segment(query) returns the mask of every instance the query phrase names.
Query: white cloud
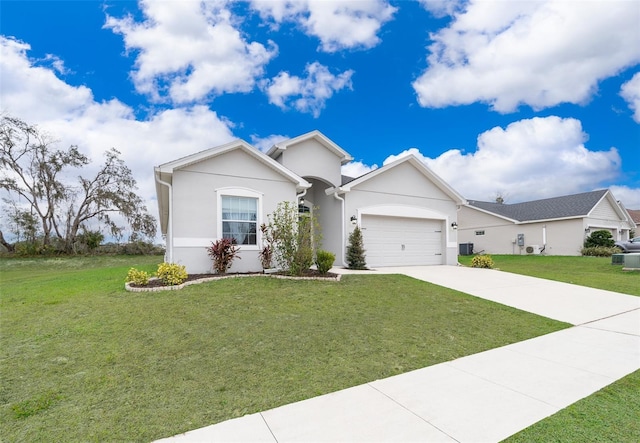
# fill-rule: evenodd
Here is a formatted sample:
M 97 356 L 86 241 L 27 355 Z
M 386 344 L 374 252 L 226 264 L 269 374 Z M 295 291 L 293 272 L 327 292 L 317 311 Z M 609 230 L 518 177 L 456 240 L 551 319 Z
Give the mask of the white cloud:
M 614 186 L 609 187 L 614 196 L 617 200 L 623 203 L 626 209 L 635 210 L 640 210 L 640 189 L 636 188 L 631 188 L 627 186 Z
M 290 138 L 289 136 L 274 134 L 264 137 L 260 137 L 257 135 L 251 135 L 251 144 L 262 152 L 266 152 L 277 143 Z
M 150 0 L 140 0 L 140 6 L 145 16 L 145 21 L 137 23 L 131 15 L 124 18 L 108 17 L 105 26 L 122 35 L 127 49 L 137 53 L 136 70 L 131 74 L 137 90 L 159 101 L 166 93 L 174 103 L 187 103 L 201 100 L 212 94 L 219 95 L 223 93 L 248 92 L 255 86 L 256 80 L 263 75 L 264 66 L 278 51 L 272 41 L 267 48 L 260 43 L 246 41 L 240 31 L 234 26 L 233 17 L 227 6 L 227 1 L 202 2 L 193 0 L 177 2 Z
M 620 94 L 628 103 L 630 109 L 634 111 L 633 117 L 634 121 L 640 123 L 640 72 L 635 74 L 631 80 L 622 85 L 621 89 Z
M 137 120 L 131 108 L 116 99 L 106 102 L 96 102 L 90 90 L 83 86 L 72 86 L 59 79 L 52 69 L 36 66 L 27 56 L 29 45 L 21 42 L 0 37 L 0 100 L 3 112 L 32 124 L 37 124 L 42 131 L 59 141 L 58 148 L 66 148 L 73 144 L 92 159 L 95 169 L 103 160 L 103 153 L 113 147 L 119 150 L 138 183 L 140 196 L 147 202 L 147 207 L 154 216 L 156 212 L 153 166 L 205 149 L 222 144 L 234 139 L 229 122 L 203 106 L 160 111 L 145 120 Z M 89 175 L 93 169 L 87 168 L 84 173 Z
M 420 105 L 435 108 L 481 102 L 490 104 L 493 109 L 500 112 L 512 112 L 522 103 L 540 109 L 566 102 L 580 104 L 587 102 L 597 90 L 598 82 L 640 62 L 640 47 L 637 43 L 637 28 L 640 21 L 640 10 L 636 2 L 623 0 L 574 2 L 568 1 L 491 1 L 471 0 L 463 13 L 457 13 L 449 26 L 431 35 L 433 42 L 429 47 L 428 69 L 413 83 Z
M 326 102 L 336 92 L 345 88 L 352 89 L 351 77 L 355 71 L 349 70 L 334 76 L 325 65 L 315 62 L 305 66 L 306 77 L 302 78 L 283 71 L 269 81 L 264 81 L 262 85 L 269 98 L 269 102 L 283 109 L 292 106 L 299 111 L 312 114 L 318 117 Z
M 432 13 L 435 17 L 440 18 L 445 16 L 452 15 L 456 12 L 460 10 L 463 4 L 464 0 L 419 0 L 419 3 L 427 10 Z
M 353 161 L 346 164 L 341 167 L 341 174 L 349 177 L 356 178 L 361 176 L 378 168 L 379 167 L 375 164 L 371 166 L 365 164 L 361 161 Z
M 275 27 L 286 21 L 292 21 L 298 23 L 307 34 L 319 38 L 321 43 L 321 49 L 326 52 L 334 52 L 345 49 L 371 48 L 379 43 L 380 39 L 377 35 L 384 23 L 392 19 L 393 15 L 397 9 L 386 1 L 380 0 L 362 0 L 348 2 L 337 0 L 253 0 L 251 4 L 264 20 L 272 20 Z
M 26 52 L 31 49 L 29 44 L 20 41 L 0 36 L 0 54 L 2 74 L 0 78 L 0 91 L 2 95 L 2 111 L 18 116 L 30 114 L 30 118 L 40 121 L 59 116 L 71 118 L 82 112 L 86 103 L 93 100 L 92 92 L 84 86 L 74 87 L 58 80 L 54 71 L 46 67 L 37 65 L 35 61 L 29 59 Z
M 415 147 L 396 156 L 391 156 L 385 160 L 384 165 L 410 152 L 418 156 L 426 165 L 468 199 L 492 201 L 498 193 L 506 195 L 508 202 L 517 202 L 557 196 L 594 190 L 617 178 L 620 170 L 620 158 L 616 149 L 593 151 L 586 148 L 584 144 L 588 137 L 583 131 L 579 120 L 552 116 L 516 121 L 505 128 L 495 127 L 479 135 L 477 150 L 468 154 L 456 149 L 447 151 L 434 159 L 423 156 Z

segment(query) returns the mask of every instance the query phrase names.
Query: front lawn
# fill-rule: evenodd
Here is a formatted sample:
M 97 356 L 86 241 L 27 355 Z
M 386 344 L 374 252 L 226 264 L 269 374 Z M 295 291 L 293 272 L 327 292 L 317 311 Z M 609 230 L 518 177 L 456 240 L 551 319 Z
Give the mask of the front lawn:
M 3 441 L 148 441 L 430 365 L 559 330 L 567 325 L 403 276 L 344 276 L 342 282 L 296 281 L 259 278 L 230 279 L 187 287 L 183 290 L 154 293 L 130 293 L 123 290 L 123 280 L 130 266 L 153 272 L 159 257 L 115 257 L 29 260 L 0 260 L 1 291 L 0 356 L 0 433 Z
M 612 265 L 610 257 L 557 256 L 531 255 L 491 255 L 497 268 L 504 271 L 570 283 L 633 295 L 640 296 L 640 272 L 634 271 L 623 271 L 621 265 Z M 470 266 L 473 256 L 459 256 L 459 262 L 466 266 Z

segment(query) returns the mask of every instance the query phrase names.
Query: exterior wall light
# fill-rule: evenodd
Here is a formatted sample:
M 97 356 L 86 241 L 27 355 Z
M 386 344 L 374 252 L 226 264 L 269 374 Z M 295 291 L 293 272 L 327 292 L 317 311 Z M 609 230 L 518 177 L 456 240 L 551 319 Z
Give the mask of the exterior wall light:
M 455 221 L 451 223 L 451 227 L 453 230 L 457 230 L 458 228 L 458 226 L 457 221 L 456 223 Z
M 356 225 L 357 223 L 357 216 L 354 215 L 350 217 L 350 220 L 352 225 Z

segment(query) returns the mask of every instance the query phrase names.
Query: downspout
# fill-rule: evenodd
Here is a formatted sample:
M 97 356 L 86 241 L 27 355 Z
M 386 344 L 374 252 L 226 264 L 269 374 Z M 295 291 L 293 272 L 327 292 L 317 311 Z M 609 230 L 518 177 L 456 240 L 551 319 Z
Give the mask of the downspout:
M 173 222 L 172 199 L 172 186 L 171 184 L 160 179 L 157 169 L 155 176 L 156 181 L 162 185 L 167 186 L 169 194 L 168 211 L 168 222 L 166 242 L 167 248 L 167 263 L 173 263 Z
M 345 232 L 345 202 L 344 198 L 338 196 L 338 189 L 336 188 L 333 194 L 334 198 L 341 202 L 341 259 L 343 267 L 347 267 L 346 260 L 346 255 L 345 249 L 346 251 Z
M 545 251 L 546 247 L 547 240 L 546 239 L 546 228 L 547 228 L 546 224 L 544 225 L 543 226 L 543 247 L 540 252 L 542 252 L 541 253 Z
M 300 198 L 301 200 L 302 198 L 304 203 L 304 199 L 303 199 L 306 195 L 308 190 L 308 188 L 306 188 L 299 194 L 297 194 L 298 204 L 300 204 Z

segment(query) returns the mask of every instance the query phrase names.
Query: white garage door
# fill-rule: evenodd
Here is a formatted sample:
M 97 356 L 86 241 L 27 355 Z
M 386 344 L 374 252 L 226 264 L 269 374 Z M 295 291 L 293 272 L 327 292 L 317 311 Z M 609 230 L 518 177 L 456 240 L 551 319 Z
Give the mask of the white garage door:
M 366 257 L 367 267 L 421 265 L 438 265 L 443 264 L 442 246 L 443 242 L 442 234 L 442 221 L 438 220 L 370 215 L 362 215 L 361 226 Z

